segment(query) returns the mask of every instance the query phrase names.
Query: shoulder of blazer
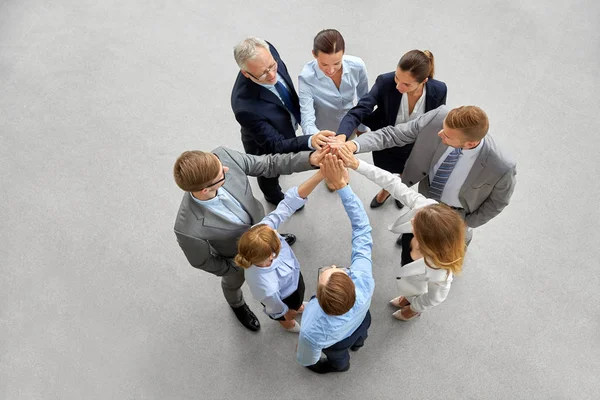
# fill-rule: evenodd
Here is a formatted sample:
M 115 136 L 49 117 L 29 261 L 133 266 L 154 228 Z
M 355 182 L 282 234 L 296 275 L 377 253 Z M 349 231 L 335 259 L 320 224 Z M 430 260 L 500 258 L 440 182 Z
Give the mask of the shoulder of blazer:
M 381 88 L 386 88 L 390 89 L 391 88 L 395 89 L 396 84 L 394 80 L 395 76 L 395 71 L 391 72 L 379 75 L 376 79 L 376 83 L 374 84 L 378 84 Z
M 425 83 L 426 89 L 426 100 L 430 100 L 434 105 L 440 106 L 440 103 L 447 94 L 447 87 L 445 83 L 434 79 L 430 79 Z M 432 108 L 437 108 L 436 106 Z
M 512 157 L 512 156 L 503 151 L 496 143 L 490 134 L 486 134 L 481 152 L 478 158 L 488 166 L 495 168 L 502 174 L 506 173 L 508 170 L 516 167 L 516 163 Z

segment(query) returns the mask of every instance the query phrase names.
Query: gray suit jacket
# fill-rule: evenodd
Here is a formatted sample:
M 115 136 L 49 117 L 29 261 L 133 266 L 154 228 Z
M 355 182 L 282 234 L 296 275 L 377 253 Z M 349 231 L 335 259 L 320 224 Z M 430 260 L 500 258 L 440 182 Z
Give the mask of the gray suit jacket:
M 428 175 L 430 170 L 444 153 L 448 146 L 444 145 L 438 135 L 443 126 L 443 122 L 450 109 L 445 106 L 441 106 L 407 123 L 385 127 L 381 129 L 363 134 L 355 140 L 359 145 L 359 152 L 365 152 L 416 143 L 406 163 L 402 178 L 403 183 L 409 186 L 419 183 L 419 192 L 429 198 L 429 179 L 425 179 Z M 507 206 L 516 184 L 516 164 L 500 152 L 490 134 L 487 134 L 477 159 L 459 192 L 459 200 L 464 210 L 465 220 L 470 227 L 474 228 L 484 224 L 497 215 Z
M 235 223 L 216 214 L 199 204 L 191 197 L 191 193 L 186 192 L 183 197 L 176 220 L 174 229 L 178 242 L 189 262 L 193 267 L 198 268 L 219 276 L 226 275 L 232 269 L 238 270 L 232 259 L 237 253 L 237 241 L 246 230 L 252 225 Z M 251 224 L 258 223 L 265 215 L 263 206 L 254 196 L 247 176 L 257 176 L 274 177 L 281 174 L 288 175 L 294 172 L 301 172 L 312 168 L 309 162 L 310 152 L 279 154 L 256 156 L 241 153 L 222 147 L 212 150 L 219 158 L 223 165 L 229 167 L 223 187 L 237 200 L 241 203 L 252 219 Z

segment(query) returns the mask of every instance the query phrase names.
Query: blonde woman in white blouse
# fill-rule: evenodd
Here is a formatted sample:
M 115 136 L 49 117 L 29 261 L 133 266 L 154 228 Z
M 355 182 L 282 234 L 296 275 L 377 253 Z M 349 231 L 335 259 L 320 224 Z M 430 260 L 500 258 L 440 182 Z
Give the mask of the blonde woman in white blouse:
M 337 150 L 338 157 L 343 160 L 346 166 L 355 170 L 380 186 L 405 205 L 405 214 L 389 227 L 391 231 L 402 234 L 402 256 L 401 265 L 395 270 L 400 295 L 389 302 L 399 309 L 392 314 L 397 319 L 405 321 L 412 319 L 443 302 L 446 298 L 450 289 L 454 274 L 460 273 L 465 255 L 465 224 L 460 215 L 449 207 L 427 198 L 403 184 L 400 177 L 358 159 L 347 149 L 343 147 Z

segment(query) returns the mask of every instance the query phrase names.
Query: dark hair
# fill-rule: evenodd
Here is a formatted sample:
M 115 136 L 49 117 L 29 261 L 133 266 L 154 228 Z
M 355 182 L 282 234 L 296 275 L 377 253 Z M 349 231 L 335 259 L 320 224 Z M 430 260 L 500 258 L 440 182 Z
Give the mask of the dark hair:
M 412 50 L 403 55 L 398 64 L 398 66 L 402 71 L 409 72 L 417 82 L 421 83 L 427 78 L 434 78 L 434 58 L 432 53 L 428 50 L 421 51 L 419 50 Z
M 321 31 L 315 36 L 313 44 L 313 52 L 316 57 L 320 51 L 326 54 L 334 54 L 340 51 L 345 51 L 345 43 L 343 38 L 340 32 L 334 29 L 326 29 Z

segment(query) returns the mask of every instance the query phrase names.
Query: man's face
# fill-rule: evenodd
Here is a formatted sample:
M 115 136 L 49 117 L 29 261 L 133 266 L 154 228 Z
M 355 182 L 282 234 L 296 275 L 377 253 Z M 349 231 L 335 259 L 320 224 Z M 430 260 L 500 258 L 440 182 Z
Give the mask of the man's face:
M 443 129 L 438 132 L 438 135 L 441 139 L 444 144 L 451 147 L 456 148 L 464 148 L 466 143 L 467 143 L 464 138 L 464 134 L 458 129 L 454 129 L 448 128 L 445 121 L 443 123 Z
M 242 70 L 242 74 L 249 79 L 256 83 L 274 85 L 277 81 L 277 63 L 269 51 L 261 47 L 257 47 L 257 56 L 253 59 L 247 61 L 245 70 Z
M 225 182 L 225 173 L 230 169 L 226 166 L 223 166 L 219 159 L 214 154 L 213 156 L 218 159 L 220 173 L 218 174 L 216 178 L 211 181 L 203 190 L 211 191 L 215 191 L 216 192 L 219 188 L 223 186 Z

